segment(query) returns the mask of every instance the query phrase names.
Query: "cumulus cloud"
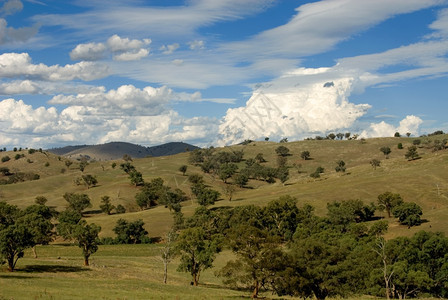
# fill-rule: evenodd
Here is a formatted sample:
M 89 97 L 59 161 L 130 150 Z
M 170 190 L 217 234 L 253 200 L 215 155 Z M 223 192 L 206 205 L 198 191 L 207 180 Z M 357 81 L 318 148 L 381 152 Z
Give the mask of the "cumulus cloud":
M 62 81 L 79 79 L 81 80 L 88 81 L 101 78 L 107 76 L 109 72 L 106 66 L 90 62 L 81 62 L 76 64 L 70 65 L 69 64 L 62 67 L 58 65 L 49 66 L 42 64 L 37 65 L 32 63 L 31 58 L 28 53 L 5 53 L 0 55 L 0 76 L 5 78 L 22 77 L 52 81 Z
M 356 105 L 347 101 L 357 79 L 348 76 L 336 78 L 329 68 L 320 69 L 299 69 L 273 81 L 257 87 L 253 94 L 244 107 L 229 109 L 222 123 L 219 128 L 221 144 L 231 144 L 239 142 L 245 139 L 258 139 L 266 136 L 278 139 L 284 137 L 299 139 L 311 133 L 318 133 L 350 127 L 357 119 L 364 115 L 371 105 L 361 104 Z
M 70 53 L 70 58 L 73 60 L 81 60 L 92 61 L 101 59 L 105 57 L 106 53 L 106 46 L 102 43 L 88 43 L 86 44 L 80 44 L 75 47 Z
M 9 15 L 11 15 L 21 11 L 23 9 L 23 5 L 21 1 L 19 0 L 7 0 L 0 9 L 0 15 L 4 16 Z
M 151 44 L 151 40 L 147 39 L 139 40 L 135 39 L 123 38 L 115 34 L 108 39 L 105 43 L 94 43 L 78 44 L 70 53 L 71 60 L 82 60 L 91 61 L 103 59 L 109 52 L 113 54 L 113 59 L 119 61 L 127 61 L 138 60 L 149 55 L 149 51 L 146 47 Z
M 159 50 L 161 50 L 163 54 L 167 54 L 165 55 L 171 54 L 179 48 L 181 46 L 177 43 L 173 43 L 175 44 L 165 45 L 161 46 Z
M 191 50 L 193 50 L 204 49 L 205 47 L 205 42 L 202 40 L 193 40 L 195 41 L 188 42 L 188 44 Z
M 419 135 L 419 128 L 423 121 L 422 119 L 413 115 L 408 115 L 405 119 L 401 120 L 398 127 L 394 126 L 383 121 L 379 123 L 371 123 L 369 127 L 363 131 L 359 136 L 367 138 L 376 137 L 392 137 L 397 132 L 403 135 L 407 133 L 410 133 L 414 135 Z
M 217 120 L 208 118 L 198 118 L 186 119 L 180 116 L 175 111 L 168 110 L 158 115 L 132 116 L 102 115 L 102 108 L 79 105 L 70 106 L 58 113 L 55 107 L 46 108 L 40 107 L 35 109 L 30 105 L 25 104 L 22 100 L 7 99 L 0 102 L 0 122 L 2 126 L 0 133 L 2 145 L 10 147 L 18 145 L 22 146 L 37 147 L 67 144 L 102 143 L 120 140 L 149 145 L 153 145 L 171 141 L 183 141 L 206 145 L 208 137 L 217 131 Z

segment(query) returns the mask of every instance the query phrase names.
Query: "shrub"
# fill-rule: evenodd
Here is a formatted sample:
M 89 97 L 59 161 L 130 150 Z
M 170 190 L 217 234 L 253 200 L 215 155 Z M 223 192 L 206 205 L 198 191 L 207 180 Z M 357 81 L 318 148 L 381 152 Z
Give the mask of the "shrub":
M 4 162 L 6 162 L 10 160 L 10 157 L 9 156 L 6 156 L 2 157 L 1 161 Z

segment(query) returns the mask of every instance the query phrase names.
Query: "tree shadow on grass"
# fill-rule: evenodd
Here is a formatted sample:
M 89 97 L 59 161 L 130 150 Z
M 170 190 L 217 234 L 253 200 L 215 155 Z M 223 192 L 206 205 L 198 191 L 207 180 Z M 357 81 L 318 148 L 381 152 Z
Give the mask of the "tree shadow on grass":
M 0 275 L 0 278 L 9 279 L 29 279 L 36 278 L 31 276 L 15 275 Z
M 51 265 L 50 265 L 28 265 L 23 268 L 22 268 L 18 270 L 23 272 L 30 273 L 60 273 L 64 272 L 67 273 L 80 272 L 91 271 L 90 269 L 82 267 L 74 266 Z

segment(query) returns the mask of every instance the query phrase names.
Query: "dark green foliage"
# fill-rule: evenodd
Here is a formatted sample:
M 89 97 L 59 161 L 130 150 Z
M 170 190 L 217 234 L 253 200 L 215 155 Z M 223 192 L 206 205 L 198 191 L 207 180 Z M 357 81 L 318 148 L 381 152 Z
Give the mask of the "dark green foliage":
M 79 164 L 79 168 L 81 172 L 84 172 L 85 169 L 89 163 L 88 164 L 87 160 L 81 160 L 81 162 Z
M 375 170 L 377 170 L 375 169 L 381 165 L 381 162 L 377 159 L 372 159 L 370 162 L 370 163 Z
M 2 157 L 1 161 L 4 162 L 6 162 L 10 160 L 10 157 L 9 156 L 6 156 Z
M 86 194 L 68 193 L 64 193 L 63 197 L 68 203 L 69 204 L 68 208 L 72 210 L 76 211 L 81 214 L 83 210 L 92 206 L 90 200 L 89 196 Z
M 315 178 L 319 178 L 321 173 L 324 173 L 324 168 L 320 166 L 316 168 L 315 172 L 311 173 L 310 176 L 310 177 Z
M 401 137 L 401 136 L 399 132 L 395 132 L 394 137 Z
M 326 137 L 329 139 L 334 140 L 336 137 L 337 136 L 333 133 L 331 133 Z
M 413 141 L 413 145 L 417 146 L 421 144 L 421 140 L 420 139 L 416 139 L 414 140 Z
M 209 188 L 203 188 L 198 191 L 196 195 L 198 204 L 202 206 L 207 206 L 212 205 L 219 199 L 220 195 L 221 194 L 217 191 Z
M 137 171 L 134 169 L 135 170 L 131 170 L 129 173 L 128 172 L 131 183 L 132 184 L 135 186 L 140 186 L 144 184 L 144 182 L 143 178 L 142 173 Z
M 137 204 L 142 210 L 157 205 L 161 201 L 165 201 L 161 198 L 165 197 L 170 187 L 164 186 L 164 182 L 162 178 L 158 177 L 158 178 L 153 179 L 148 183 L 144 183 L 142 188 L 140 192 L 135 195 L 135 197 Z
M 276 155 L 283 156 L 287 156 L 289 155 L 289 151 L 290 151 L 287 147 L 283 146 L 280 146 L 276 148 L 275 151 L 278 154 Z
M 179 235 L 176 242 L 176 251 L 180 256 L 180 264 L 178 267 L 178 271 L 190 272 L 192 278 L 192 285 L 197 286 L 199 283 L 200 276 L 202 271 L 212 267 L 216 255 L 220 250 L 219 240 L 207 237 L 206 232 L 201 227 L 194 227 L 192 228 L 188 228 L 182 231 Z
M 240 173 L 241 174 L 236 174 L 233 178 L 233 182 L 237 185 L 242 188 L 248 183 L 249 178 L 246 174 Z
M 47 202 L 48 201 L 46 197 L 42 196 L 36 196 L 35 201 L 36 204 L 41 205 L 45 205 Z
M 6 167 L 0 167 L 0 173 L 4 175 L 4 176 L 8 176 L 11 175 L 10 169 Z
M 281 184 L 285 184 L 285 183 L 289 178 L 289 169 L 287 167 L 283 166 L 284 167 L 278 167 L 276 177 L 283 183 Z
M 219 170 L 218 174 L 221 180 L 226 183 L 228 178 L 232 177 L 236 172 L 238 169 L 237 165 L 234 163 L 224 163 L 219 166 Z
M 126 212 L 126 210 L 124 206 L 120 204 L 119 203 L 115 209 L 115 210 L 117 214 L 122 214 Z
M 402 203 L 399 205 L 394 207 L 392 210 L 394 217 L 398 218 L 399 222 L 403 225 L 407 225 L 409 229 L 410 227 L 420 225 L 422 221 L 421 219 L 422 211 L 420 207 L 416 203 L 412 202 L 404 202 L 406 203 Z
M 389 153 L 390 155 L 391 151 L 390 147 L 386 146 L 384 146 L 380 148 L 380 150 L 386 157 L 387 160 L 389 157 Z
M 386 210 L 387 213 L 389 218 L 391 217 L 391 211 L 394 207 L 399 205 L 403 203 L 403 201 L 402 197 L 398 194 L 396 193 L 386 192 L 379 195 L 378 196 L 378 207 L 380 211 Z
M 73 210 L 68 209 L 64 211 L 59 214 L 58 219 L 59 222 L 56 226 L 57 231 L 58 235 L 62 237 L 67 240 L 71 239 L 75 230 L 76 226 L 82 223 L 82 216 L 80 212 Z
M 258 153 L 255 157 L 254 159 L 259 163 L 263 163 L 267 161 L 265 160 L 262 153 Z
M 310 159 L 310 152 L 308 151 L 302 151 L 301 153 L 301 157 L 303 160 L 307 160 Z
M 111 202 L 110 197 L 106 195 L 101 198 L 101 202 L 102 204 L 100 206 L 101 211 L 107 214 L 108 215 L 110 215 L 112 210 L 115 209 L 115 206 L 111 204 Z
M 270 283 L 274 281 L 276 273 L 283 269 L 285 261 L 285 256 L 279 247 L 279 239 L 274 236 L 269 235 L 267 231 L 247 224 L 241 224 L 233 228 L 228 234 L 228 239 L 231 249 L 236 255 L 238 259 L 229 261 L 219 273 L 220 276 L 225 277 L 224 283 L 235 288 L 240 287 L 252 289 L 252 298 L 257 298 L 261 288 L 271 288 Z
M 403 147 L 402 143 L 398 143 L 397 148 L 399 149 L 403 149 Z
M 120 169 L 122 169 L 126 174 L 130 174 L 133 171 L 135 171 L 135 167 L 129 162 L 124 163 L 120 164 Z
M 25 249 L 33 247 L 35 244 L 34 238 L 32 232 L 25 219 L 22 218 L 23 212 L 15 206 L 8 204 L 4 202 L 0 202 L 0 257 L 5 259 L 8 265 L 8 269 L 10 272 L 14 271 L 18 259 L 23 257 L 23 252 Z
M 187 170 L 187 165 L 183 165 L 178 169 L 183 175 L 184 177 Z
M 340 202 L 335 201 L 327 204 L 328 216 L 330 222 L 335 225 L 341 226 L 342 230 L 345 231 L 347 230 L 350 223 L 357 222 L 355 223 L 363 222 L 371 220 L 374 215 L 376 208 L 374 204 L 366 205 L 360 200 L 348 200 Z
M 287 163 L 288 160 L 286 156 L 277 156 L 277 166 L 278 168 L 282 168 L 286 167 Z
M 289 196 L 283 196 L 276 200 L 269 202 L 262 212 L 264 216 L 263 221 L 263 225 L 269 232 L 272 235 L 278 236 L 284 240 L 291 240 L 294 233 L 296 229 L 297 225 L 301 220 L 301 215 L 302 215 L 297 206 L 297 199 L 292 197 L 288 195 Z
M 405 153 L 405 158 L 409 160 L 414 160 L 420 158 L 419 153 L 418 155 L 417 147 L 415 146 L 411 146 L 407 148 L 409 149 L 408 150 L 406 154 Z
M 93 223 L 91 224 L 84 224 L 76 226 L 72 235 L 81 249 L 84 257 L 84 266 L 89 266 L 89 257 L 98 250 L 98 246 L 100 242 L 98 236 L 99 232 L 101 231 L 101 227 Z
M 81 176 L 82 180 L 87 187 L 88 189 L 97 185 L 98 181 L 96 177 L 89 174 L 85 175 L 83 175 Z
M 337 166 L 335 168 L 336 172 L 344 172 L 346 171 L 345 162 L 343 160 L 340 160 L 337 162 Z
M 140 219 L 133 222 L 129 222 L 123 219 L 119 219 L 116 224 L 116 225 L 113 229 L 114 233 L 117 235 L 116 239 L 117 243 L 122 244 L 139 244 L 143 241 L 148 240 L 147 236 L 148 232 L 144 228 L 144 222 Z

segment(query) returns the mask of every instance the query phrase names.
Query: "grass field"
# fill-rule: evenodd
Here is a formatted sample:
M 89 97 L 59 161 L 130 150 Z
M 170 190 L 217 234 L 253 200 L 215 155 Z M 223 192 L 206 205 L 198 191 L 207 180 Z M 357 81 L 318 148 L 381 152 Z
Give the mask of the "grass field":
M 375 139 L 342 141 L 332 140 L 290 142 L 285 144 L 290 150 L 288 162 L 290 177 L 284 186 L 279 182 L 272 184 L 260 181 L 250 181 L 247 188 L 238 188 L 232 201 L 221 199 L 214 206 L 264 205 L 285 194 L 296 197 L 300 206 L 306 203 L 313 205 L 318 215 L 325 215 L 327 202 L 354 199 L 360 199 L 367 203 L 376 201 L 378 195 L 386 191 L 398 193 L 407 201 L 419 204 L 423 210 L 423 217 L 427 222 L 410 229 L 397 223 L 395 219 L 389 219 L 389 230 L 386 237 L 409 236 L 420 230 L 441 231 L 448 235 L 448 150 L 435 152 L 424 146 L 417 148 L 422 159 L 407 161 L 404 157 L 407 147 L 412 145 L 414 138 L 381 138 Z M 38 247 L 39 259 L 33 259 L 28 253 L 18 262 L 18 272 L 8 273 L 3 267 L 0 272 L 0 295 L 6 299 L 236 299 L 249 297 L 250 291 L 236 291 L 225 288 L 214 274 L 214 270 L 207 270 L 201 277 L 201 286 L 192 288 L 188 274 L 176 272 L 177 262 L 173 261 L 170 266 L 168 286 L 162 283 L 162 267 L 158 245 L 145 245 L 101 246 L 97 253 L 92 256 L 92 267 L 82 268 L 81 250 L 77 247 L 54 244 Z M 172 220 L 170 212 L 164 206 L 142 211 L 137 208 L 134 197 L 138 189 L 130 184 L 129 177 L 118 167 L 112 168 L 112 161 L 91 162 L 82 174 L 75 161 L 68 169 L 65 164 L 65 158 L 46 153 L 29 154 L 22 150 L 25 157 L 18 160 L 14 159 L 15 152 L 2 152 L 0 156 L 10 155 L 11 160 L 0 164 L 14 172 L 21 171 L 37 173 L 42 177 L 38 180 L 0 186 L 0 200 L 23 207 L 33 204 L 36 196 L 44 196 L 50 201 L 46 204 L 62 211 L 67 205 L 62 196 L 65 192 L 87 193 L 90 197 L 93 205 L 87 214 L 86 221 L 102 225 L 101 237 L 114 236 L 112 229 L 120 217 L 129 220 L 142 219 L 151 237 L 162 237 L 169 230 Z M 167 185 L 180 188 L 190 195 L 190 188 L 186 178 L 178 170 L 181 165 L 187 164 L 189 153 L 174 156 L 136 159 L 132 163 L 147 181 L 161 176 Z M 262 152 L 267 161 L 266 165 L 276 166 L 276 149 L 280 144 L 271 142 L 254 142 L 247 145 L 239 145 L 223 148 L 216 151 L 244 150 L 244 158 L 251 158 Z M 114 205 L 121 204 L 127 208 L 127 214 L 105 216 L 99 209 L 100 200 L 103 195 L 109 195 Z M 74 179 L 83 174 L 91 174 L 98 178 L 98 186 L 89 189 L 85 186 L 74 185 Z M 225 184 L 219 178 L 205 174 L 206 183 L 221 192 Z M 183 203 L 183 211 L 186 216 L 191 215 L 197 206 L 192 199 Z M 217 258 L 215 270 L 221 268 L 227 260 L 230 253 L 223 253 Z M 343 174 L 335 172 L 336 160 L 345 160 L 347 169 Z M 319 179 L 313 179 L 309 176 L 319 165 L 326 170 Z M 387 145 L 393 150 L 387 160 L 379 149 Z M 194 173 L 203 174 L 199 167 L 188 165 L 187 176 Z M 300 157 L 300 153 L 305 150 L 310 151 L 312 159 L 304 161 Z M 368 163 L 375 158 L 381 160 L 381 166 L 375 169 Z M 433 140 L 448 138 L 448 134 L 423 139 Z M 404 150 L 397 149 L 397 143 L 402 143 Z M 262 295 L 271 299 L 271 293 Z M 385 216 L 380 211 L 377 216 Z M 118 165 L 123 161 L 117 160 Z

